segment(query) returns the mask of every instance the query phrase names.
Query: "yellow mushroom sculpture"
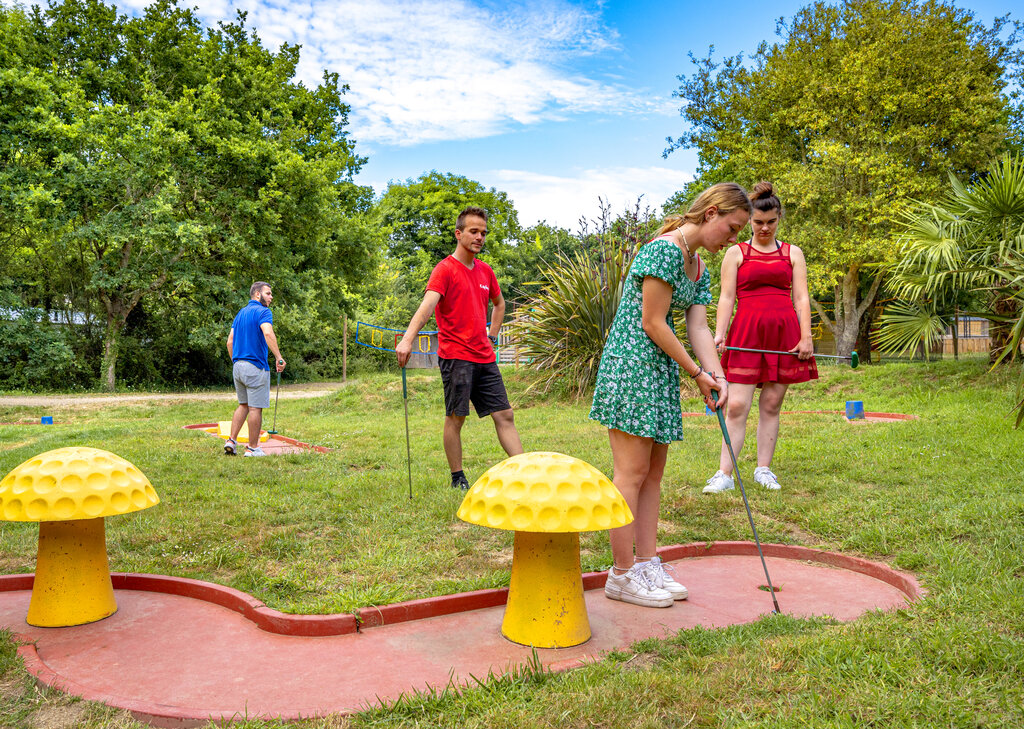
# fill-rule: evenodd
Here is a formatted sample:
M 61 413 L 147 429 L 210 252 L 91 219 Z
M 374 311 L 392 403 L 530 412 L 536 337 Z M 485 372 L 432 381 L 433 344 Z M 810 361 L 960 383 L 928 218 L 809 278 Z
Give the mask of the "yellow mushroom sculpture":
M 109 570 L 105 540 L 105 517 L 141 510 L 159 503 L 159 498 L 147 478 L 132 464 L 113 453 L 89 447 L 68 447 L 49 451 L 29 459 L 11 471 L 0 483 L 0 518 L 9 521 L 32 521 L 40 523 L 36 571 L 26 620 L 31 626 L 50 627 L 78 625 L 102 619 L 117 611 Z
M 501 633 L 512 642 L 536 647 L 555 648 L 578 645 L 590 639 L 591 633 L 583 592 L 578 532 L 612 529 L 630 523 L 633 517 L 627 504 L 612 482 L 598 470 L 582 460 L 555 452 L 530 452 L 508 458 L 485 472 L 468 491 L 456 515 L 464 521 L 482 526 L 515 531 L 512 570 L 508 597 Z

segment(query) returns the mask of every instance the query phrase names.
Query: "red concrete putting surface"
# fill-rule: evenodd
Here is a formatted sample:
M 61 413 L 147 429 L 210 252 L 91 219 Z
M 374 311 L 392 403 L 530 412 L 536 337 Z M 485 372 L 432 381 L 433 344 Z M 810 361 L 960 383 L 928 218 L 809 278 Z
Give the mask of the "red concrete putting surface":
M 118 613 L 92 624 L 63 628 L 36 628 L 25 623 L 33 575 L 0 576 L 0 623 L 26 643 L 19 648 L 27 667 L 40 682 L 78 696 L 129 710 L 138 718 L 160 727 L 195 727 L 211 720 L 278 718 L 288 720 L 354 712 L 417 690 L 475 684 L 474 679 L 504 673 L 531 660 L 531 649 L 507 641 L 499 634 L 507 589 L 485 590 L 359 610 L 360 629 L 354 615 L 295 616 L 275 612 L 245 593 L 199 581 L 155 575 L 114 574 Z M 604 598 L 604 572 L 584 575 L 585 598 L 594 637 L 584 645 L 563 649 L 537 649 L 541 662 L 551 670 L 564 670 L 600 659 L 606 653 L 649 637 L 666 637 L 693 626 L 718 627 L 755 621 L 773 610 L 760 561 L 753 543 L 723 542 L 674 546 L 659 551 L 690 591 L 690 598 L 665 609 L 644 608 Z M 812 549 L 782 545 L 763 545 L 782 612 L 796 616 L 829 615 L 848 622 L 871 610 L 896 609 L 922 596 L 916 579 L 878 563 Z
M 306 452 L 311 450 L 320 453 L 327 453 L 331 449 L 321 446 L 312 445 L 277 433 L 269 435 L 269 439 L 259 444 L 267 455 L 276 455 L 288 453 L 297 453 Z M 224 442 L 215 432 L 219 423 L 203 423 L 183 426 L 187 430 L 198 430 L 214 437 Z M 245 447 L 243 443 L 239 448 L 239 456 L 242 456 Z M 208 429 L 214 429 L 213 433 Z

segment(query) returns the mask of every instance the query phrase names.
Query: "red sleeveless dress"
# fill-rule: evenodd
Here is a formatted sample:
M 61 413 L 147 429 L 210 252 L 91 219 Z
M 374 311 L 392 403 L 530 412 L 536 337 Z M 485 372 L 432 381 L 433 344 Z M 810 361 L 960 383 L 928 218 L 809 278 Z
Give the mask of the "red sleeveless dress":
M 789 244 L 780 242 L 777 249 L 768 253 L 757 252 L 748 241 L 739 243 L 743 258 L 738 268 L 736 285 L 737 309 L 727 337 L 727 346 L 783 351 L 796 347 L 800 340 L 800 325 L 791 297 L 793 272 Z M 721 359 L 729 383 L 762 384 L 766 382 L 793 383 L 804 382 L 818 377 L 815 359 L 801 360 L 794 355 L 775 355 L 726 350 Z

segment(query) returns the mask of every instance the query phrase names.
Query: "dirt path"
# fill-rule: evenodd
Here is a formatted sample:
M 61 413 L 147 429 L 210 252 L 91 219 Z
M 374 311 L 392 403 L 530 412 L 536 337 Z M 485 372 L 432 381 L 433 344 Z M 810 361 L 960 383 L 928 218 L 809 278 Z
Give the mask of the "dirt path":
M 49 407 L 73 407 L 102 405 L 112 403 L 120 403 L 154 401 L 234 401 L 236 397 L 234 392 L 203 392 L 199 393 L 149 393 L 98 395 L 24 395 L 12 396 L 0 395 L 0 406 Z M 280 389 L 280 399 L 304 399 L 320 397 L 333 393 L 346 385 L 340 382 L 323 382 L 317 383 L 290 385 L 282 385 Z M 276 388 L 272 388 L 272 396 L 276 396 Z

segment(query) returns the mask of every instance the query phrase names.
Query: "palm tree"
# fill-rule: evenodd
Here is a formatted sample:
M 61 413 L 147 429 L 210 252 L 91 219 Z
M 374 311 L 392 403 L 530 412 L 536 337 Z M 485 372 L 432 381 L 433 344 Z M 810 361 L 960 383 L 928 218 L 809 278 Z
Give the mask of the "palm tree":
M 575 398 L 583 397 L 595 382 L 604 343 L 621 299 L 623 284 L 634 254 L 639 245 L 650 238 L 657 224 L 649 208 L 641 208 L 640 201 L 613 220 L 609 206 L 599 199 L 600 217 L 592 222 L 581 218 L 581 231 L 576 235 L 580 247 L 571 254 L 560 253 L 541 270 L 541 291 L 523 304 L 518 311 L 525 313 L 511 328 L 512 338 L 520 353 L 539 374 L 531 386 L 546 391 L 558 383 Z M 591 222 L 597 227 L 592 232 L 589 226 Z
M 938 204 L 919 203 L 906 214 L 898 261 L 889 268 L 891 290 L 904 302 L 888 311 L 880 318 L 879 346 L 890 351 L 904 351 L 912 340 L 930 343 L 940 336 L 938 326 L 963 304 L 965 296 L 974 296 L 981 307 L 976 314 L 990 320 L 992 342 L 991 361 L 993 365 L 1018 358 L 1024 326 L 1024 157 L 1006 154 L 994 162 L 984 176 L 968 184 L 950 176 L 950 190 Z M 1018 404 L 1018 425 L 1024 417 L 1024 397 Z

